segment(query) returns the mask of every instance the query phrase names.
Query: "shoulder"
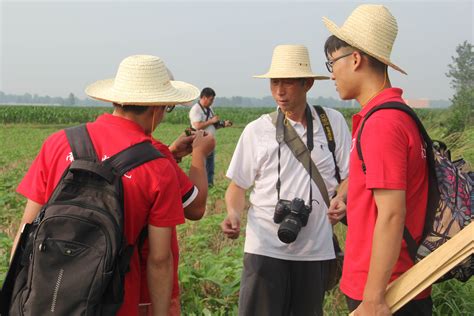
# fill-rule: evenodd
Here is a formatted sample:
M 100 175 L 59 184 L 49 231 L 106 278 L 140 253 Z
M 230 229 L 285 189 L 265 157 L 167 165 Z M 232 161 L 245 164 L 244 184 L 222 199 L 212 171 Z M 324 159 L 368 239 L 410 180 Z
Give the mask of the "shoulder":
M 275 128 L 272 122 L 271 118 L 269 114 L 264 114 L 255 120 L 248 123 L 244 129 L 244 133 L 254 134 L 255 136 L 262 135 L 269 132 L 274 132 Z
M 44 154 L 49 155 L 53 155 L 57 153 L 69 152 L 71 150 L 64 130 L 61 130 L 54 133 L 47 137 L 42 146 L 41 151 Z
M 365 125 L 367 127 L 372 127 L 376 126 L 385 129 L 396 127 L 401 127 L 399 128 L 405 129 L 412 124 L 415 124 L 414 120 L 410 116 L 410 115 L 402 111 L 394 109 L 385 109 L 374 112 L 368 119 L 367 117 Z
M 154 138 L 152 138 L 151 143 L 152 141 L 152 145 L 162 154 L 169 158 L 173 158 L 172 154 L 170 151 L 168 146 L 164 144 L 160 141 Z

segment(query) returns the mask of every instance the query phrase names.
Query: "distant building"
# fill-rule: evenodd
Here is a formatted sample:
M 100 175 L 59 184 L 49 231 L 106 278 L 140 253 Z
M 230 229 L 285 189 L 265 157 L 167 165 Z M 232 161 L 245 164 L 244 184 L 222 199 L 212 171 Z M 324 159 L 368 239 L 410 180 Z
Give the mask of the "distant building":
M 430 106 L 430 100 L 428 99 L 405 99 L 405 101 L 410 107 L 415 108 L 429 108 Z

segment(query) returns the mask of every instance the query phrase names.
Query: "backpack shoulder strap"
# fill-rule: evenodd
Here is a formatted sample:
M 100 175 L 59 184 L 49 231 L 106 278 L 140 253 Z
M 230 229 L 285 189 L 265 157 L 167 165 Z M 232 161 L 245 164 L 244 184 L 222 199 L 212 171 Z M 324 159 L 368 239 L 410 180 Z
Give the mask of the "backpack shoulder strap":
M 97 160 L 97 155 L 95 151 L 94 147 L 89 134 L 87 130 L 86 124 L 82 124 L 82 125 L 66 128 L 65 131 L 73 156 L 75 160 L 86 160 L 96 162 Z
M 148 141 L 145 141 L 131 146 L 125 149 L 104 161 L 104 164 L 110 166 L 121 176 L 127 172 L 149 161 L 159 158 L 166 157 Z M 129 263 L 136 245 L 139 245 L 139 251 L 147 235 L 147 227 L 145 226 L 142 230 L 134 243 L 130 245 L 125 245 L 118 263 L 119 269 L 123 275 L 129 270 Z
M 323 107 L 318 105 L 315 105 L 314 107 L 318 115 L 322 125 L 328 143 L 328 147 L 333 157 L 333 159 L 335 166 L 335 177 L 338 183 L 342 183 L 341 182 L 340 170 L 337 164 L 336 156 L 335 155 L 335 151 L 336 145 L 333 131 L 328 117 Z
M 134 168 L 135 168 L 142 164 L 155 159 L 164 157 L 164 155 L 160 152 L 148 141 L 146 141 L 133 145 L 111 157 L 104 162 L 112 166 L 116 170 L 118 174 L 122 175 Z
M 405 104 L 398 102 L 388 102 L 375 107 L 368 112 L 365 116 L 357 133 L 356 146 L 357 151 L 360 161 L 361 159 L 363 172 L 366 173 L 366 168 L 364 160 L 360 143 L 362 132 L 366 122 L 371 115 L 376 112 L 383 109 L 395 109 L 404 112 L 410 116 L 415 122 L 421 134 L 427 148 L 430 148 L 432 145 L 432 141 L 425 129 L 422 123 L 414 111 L 414 110 Z

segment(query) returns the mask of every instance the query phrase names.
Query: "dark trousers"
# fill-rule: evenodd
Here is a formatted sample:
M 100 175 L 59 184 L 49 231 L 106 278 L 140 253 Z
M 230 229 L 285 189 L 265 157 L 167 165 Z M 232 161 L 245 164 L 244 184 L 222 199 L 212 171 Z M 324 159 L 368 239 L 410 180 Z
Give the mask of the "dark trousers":
M 206 166 L 208 182 L 208 186 L 212 186 L 213 185 L 215 162 L 215 151 L 212 151 L 206 159 Z
M 406 304 L 403 307 L 393 314 L 395 316 L 432 316 L 432 301 L 431 296 L 427 298 L 418 300 L 414 300 L 410 301 Z M 346 299 L 349 310 L 351 313 L 353 311 L 360 305 L 361 301 L 352 299 L 346 296 Z
M 239 316 L 286 316 L 290 315 L 299 316 L 314 315 L 323 316 L 322 308 L 329 267 L 329 261 L 294 261 L 284 260 L 258 255 L 245 253 L 239 300 Z

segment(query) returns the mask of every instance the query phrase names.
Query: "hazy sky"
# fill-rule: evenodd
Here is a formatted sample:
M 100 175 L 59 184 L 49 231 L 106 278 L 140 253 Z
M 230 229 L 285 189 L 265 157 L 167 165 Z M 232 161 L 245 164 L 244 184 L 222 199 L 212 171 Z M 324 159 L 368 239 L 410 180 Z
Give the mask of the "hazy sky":
M 219 96 L 237 96 L 262 97 L 270 94 L 268 80 L 252 78 L 252 75 L 265 73 L 269 67 L 274 46 L 280 44 L 303 44 L 309 48 L 313 72 L 327 74 L 322 49 L 325 39 L 330 35 L 321 21 L 321 16 L 327 16 L 340 26 L 358 4 L 376 1 L 215 1 L 211 2 L 197 1 L 99 1 L 0 1 L 1 26 L 0 51 L 0 91 L 16 94 L 28 93 L 64 97 L 71 92 L 82 99 L 85 86 L 95 81 L 114 77 L 118 65 L 124 57 L 135 54 L 149 54 L 161 57 L 179 80 L 190 82 L 201 88 L 208 86 L 214 87 Z M 474 1 L 446 1 L 382 1 L 397 18 L 399 30 L 392 54 L 392 60 L 409 74 L 405 76 L 393 70 L 389 72 L 393 85 L 404 88 L 406 98 L 449 99 L 453 92 L 445 75 L 457 45 L 466 40 L 473 42 Z M 310 92 L 310 96 L 338 97 L 332 81 L 319 82 Z

